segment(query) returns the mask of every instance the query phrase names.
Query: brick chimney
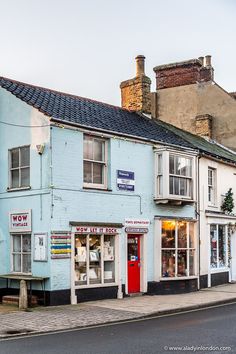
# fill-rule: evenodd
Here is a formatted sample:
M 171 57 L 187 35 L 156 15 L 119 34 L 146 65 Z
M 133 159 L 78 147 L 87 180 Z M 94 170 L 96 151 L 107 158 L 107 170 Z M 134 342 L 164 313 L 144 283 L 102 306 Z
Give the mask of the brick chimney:
M 197 82 L 205 82 L 213 80 L 214 70 L 211 65 L 211 57 L 212 56 L 208 55 L 204 57 L 200 57 L 197 59 L 193 59 L 186 61 L 157 66 L 153 69 L 156 75 L 156 88 L 157 90 L 174 87 L 187 85 L 194 84 Z
M 212 138 L 212 124 L 213 118 L 212 116 L 208 114 L 203 114 L 205 115 L 200 115 L 196 116 L 195 120 L 196 128 L 196 132 L 195 130 L 196 135 L 202 136 L 203 137 Z
M 120 86 L 121 90 L 121 102 L 122 108 L 125 108 L 131 111 L 137 111 L 149 114 L 151 113 L 151 96 L 150 92 L 151 86 L 151 80 L 145 74 L 145 58 L 143 55 L 139 55 L 135 58 L 136 60 L 136 74 L 135 78 L 131 79 L 121 82 Z

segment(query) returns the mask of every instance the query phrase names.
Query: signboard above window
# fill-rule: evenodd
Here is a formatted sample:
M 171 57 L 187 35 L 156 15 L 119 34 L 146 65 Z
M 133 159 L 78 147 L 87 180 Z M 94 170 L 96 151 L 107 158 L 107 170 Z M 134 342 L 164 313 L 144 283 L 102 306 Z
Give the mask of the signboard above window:
M 134 172 L 127 171 L 121 170 L 117 170 L 117 186 L 118 190 L 128 191 L 132 191 L 132 193 L 135 189 L 135 179 Z
M 31 232 L 31 210 L 27 210 L 29 211 L 11 212 L 10 211 L 9 218 L 9 231 L 10 233 L 25 232 Z

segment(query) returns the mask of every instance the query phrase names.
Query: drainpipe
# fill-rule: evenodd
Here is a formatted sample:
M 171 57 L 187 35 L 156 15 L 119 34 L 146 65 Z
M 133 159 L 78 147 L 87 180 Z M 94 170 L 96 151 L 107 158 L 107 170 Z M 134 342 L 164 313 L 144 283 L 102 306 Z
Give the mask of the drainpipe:
M 197 201 L 196 210 L 198 225 L 198 260 L 199 264 L 198 271 L 198 290 L 200 290 L 200 279 L 201 261 L 201 253 L 200 251 L 201 247 L 201 243 L 200 224 L 200 172 L 200 160 L 201 156 L 198 156 L 197 165 L 198 163 L 197 170 Z

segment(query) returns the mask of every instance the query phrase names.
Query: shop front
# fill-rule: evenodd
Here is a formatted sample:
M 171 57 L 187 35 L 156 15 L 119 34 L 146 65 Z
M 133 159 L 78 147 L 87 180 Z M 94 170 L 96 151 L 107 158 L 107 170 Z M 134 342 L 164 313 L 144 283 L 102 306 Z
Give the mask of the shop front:
M 72 223 L 72 245 L 71 266 L 71 303 L 102 298 L 111 298 L 122 297 L 122 288 L 120 276 L 120 262 L 119 255 L 120 235 L 123 224 L 87 223 Z
M 230 281 L 236 281 L 236 227 L 235 229 L 236 221 L 236 217 L 231 215 L 226 215 L 222 213 L 206 212 L 207 220 L 207 233 L 209 242 L 208 255 L 208 287 L 224 284 Z
M 197 233 L 195 220 L 188 218 L 179 218 L 161 217 L 155 219 L 155 249 L 156 253 L 155 262 L 155 281 L 149 283 L 149 292 L 159 294 L 179 293 L 197 290 L 198 286 L 198 246 L 196 237 Z

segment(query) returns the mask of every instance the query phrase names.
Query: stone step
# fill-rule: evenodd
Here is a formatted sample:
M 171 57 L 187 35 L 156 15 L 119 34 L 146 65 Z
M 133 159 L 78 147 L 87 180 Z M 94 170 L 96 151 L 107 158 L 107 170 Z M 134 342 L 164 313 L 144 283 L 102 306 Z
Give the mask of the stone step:
M 15 305 L 19 305 L 19 295 L 6 295 L 2 297 L 2 304 Z M 31 306 L 36 306 L 38 304 L 38 300 L 37 296 L 35 296 L 33 295 L 31 299 Z M 29 299 L 28 297 L 28 301 L 29 303 Z

